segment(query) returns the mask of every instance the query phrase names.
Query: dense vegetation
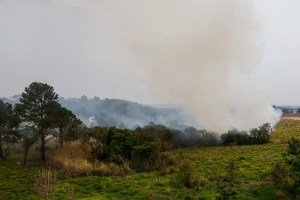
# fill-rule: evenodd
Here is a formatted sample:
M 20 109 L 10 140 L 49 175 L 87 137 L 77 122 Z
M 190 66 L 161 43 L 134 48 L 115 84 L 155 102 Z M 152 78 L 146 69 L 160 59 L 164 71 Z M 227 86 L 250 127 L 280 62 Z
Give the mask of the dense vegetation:
M 277 199 L 298 198 L 300 180 L 299 176 L 300 144 L 299 140 L 300 134 L 290 128 L 300 126 L 300 122 L 288 121 L 279 122 L 274 133 L 268 123 L 249 131 L 230 130 L 220 136 L 215 133 L 190 127 L 180 130 L 171 129 L 165 126 L 156 124 L 152 122 L 145 126 L 131 129 L 112 127 L 99 127 L 87 128 L 82 123 L 73 113 L 59 104 L 57 95 L 52 87 L 46 84 L 34 82 L 26 88 L 20 99 L 20 103 L 13 106 L 0 100 L 0 199 L 100 199 Z M 283 144 L 268 143 L 279 140 Z

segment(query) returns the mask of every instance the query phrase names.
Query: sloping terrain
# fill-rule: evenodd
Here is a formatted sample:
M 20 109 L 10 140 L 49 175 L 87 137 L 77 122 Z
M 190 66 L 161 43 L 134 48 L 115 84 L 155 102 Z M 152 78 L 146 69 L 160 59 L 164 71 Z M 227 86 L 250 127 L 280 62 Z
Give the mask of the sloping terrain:
M 231 189 L 235 192 L 238 199 L 283 199 L 287 198 L 283 193 L 275 188 L 272 184 L 270 172 L 275 163 L 283 159 L 282 155 L 286 152 L 287 144 L 282 142 L 293 136 L 300 138 L 300 121 L 288 120 L 282 120 L 277 126 L 275 131 L 271 136 L 273 143 L 261 145 L 190 148 L 176 150 L 168 152 L 171 155 L 176 158 L 176 164 L 166 171 L 162 170 L 146 173 L 136 173 L 125 176 L 112 176 L 104 177 L 94 176 L 80 177 L 74 178 L 60 172 L 57 175 L 56 195 L 54 199 L 65 199 L 66 193 L 64 189 L 66 185 L 71 185 L 75 187 L 75 199 L 215 199 L 223 192 L 227 193 L 228 187 L 224 189 L 222 180 L 228 175 L 226 169 L 229 164 L 233 162 L 237 164 L 236 177 L 236 183 Z M 34 183 L 38 174 L 39 168 L 35 167 L 24 169 L 19 165 L 22 160 L 21 152 L 14 152 L 7 161 L 0 161 L 0 199 L 40 199 L 34 187 Z M 182 164 L 191 163 L 183 170 L 190 173 L 196 183 L 193 187 L 188 187 L 183 184 L 180 171 Z
M 162 106 L 156 105 L 145 105 L 134 102 L 118 99 L 100 99 L 99 97 L 89 98 L 83 96 L 80 98 L 70 98 L 66 99 L 60 96 L 59 100 L 60 104 L 70 110 L 89 127 L 99 125 L 105 127 L 114 126 L 124 128 L 133 128 L 137 126 L 143 126 L 152 122 L 176 129 L 182 130 L 188 126 L 193 125 L 193 121 L 183 109 L 177 106 L 163 105 Z M 19 101 L 20 95 L 16 95 L 10 98 L 2 98 L 3 102 L 8 102 L 14 104 Z
M 238 183 L 236 187 L 239 199 L 274 199 L 275 188 L 273 188 L 269 174 L 274 163 L 282 159 L 282 153 L 286 150 L 286 145 L 275 144 L 269 144 L 265 145 L 242 146 L 230 147 L 220 147 L 200 148 L 184 149 L 170 152 L 184 158 L 185 162 L 190 161 L 192 164 L 193 174 L 199 182 L 199 186 L 190 188 L 183 186 L 179 178 L 178 170 L 176 165 L 174 172 L 170 173 L 155 172 L 134 174 L 123 177 L 111 176 L 113 177 L 96 177 L 92 176 L 77 178 L 65 177 L 61 175 L 58 176 L 57 194 L 56 199 L 64 199 L 64 192 L 61 188 L 65 185 L 70 184 L 75 186 L 75 191 L 76 199 L 197 199 L 201 198 L 208 199 L 214 199 L 219 194 L 217 177 L 221 177 L 225 176 L 225 166 L 231 161 L 235 161 L 239 167 L 237 178 Z M 33 189 L 35 177 L 38 171 L 36 168 L 24 170 L 19 166 L 15 164 L 15 160 L 12 159 L 8 161 L 0 161 L 0 189 L 1 187 L 0 199 L 38 199 L 35 190 Z
M 275 143 L 287 143 L 291 138 L 292 137 L 300 138 L 300 121 L 288 118 L 282 118 L 282 120 L 276 125 L 275 130 L 272 134 L 271 139 L 272 142 Z

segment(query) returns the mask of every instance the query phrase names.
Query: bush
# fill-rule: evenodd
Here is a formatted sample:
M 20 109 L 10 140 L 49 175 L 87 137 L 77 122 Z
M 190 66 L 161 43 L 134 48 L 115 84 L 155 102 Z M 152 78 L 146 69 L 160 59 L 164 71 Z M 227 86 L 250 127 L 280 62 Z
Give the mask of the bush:
M 293 138 L 289 141 L 289 145 L 287 151 L 287 152 L 284 156 L 285 163 L 280 162 L 275 164 L 271 172 L 272 179 L 274 184 L 275 185 L 281 189 L 282 189 L 289 193 L 289 195 L 293 198 L 298 199 L 300 198 L 299 193 L 300 195 L 300 140 L 298 139 Z
M 189 127 L 185 129 L 184 128 L 183 132 L 177 131 L 173 131 L 173 134 L 175 138 L 175 140 L 178 146 L 183 147 L 187 147 L 206 146 L 218 146 L 220 143 L 220 139 L 218 134 L 204 130 L 198 130 L 193 127 Z
M 257 128 L 250 130 L 250 134 L 252 142 L 252 144 L 264 144 L 270 142 L 270 139 L 271 127 L 269 123 L 265 123 L 257 129 Z
M 227 182 L 218 182 L 218 184 L 217 189 L 219 193 L 217 197 L 215 198 L 218 200 L 223 200 L 234 199 L 238 199 L 237 196 L 238 193 L 237 192 L 233 185 Z
M 78 176 L 90 175 L 93 171 L 93 166 L 88 160 L 84 151 L 80 147 L 80 143 L 74 142 L 69 142 L 71 143 L 66 143 L 63 148 L 59 148 L 55 150 L 51 159 L 51 165 L 59 169 L 61 169 L 65 171 L 71 175 Z
M 231 130 L 226 133 L 221 135 L 221 140 L 222 138 L 223 145 L 247 145 L 251 144 L 251 139 L 249 135 L 248 135 L 246 131 L 239 131 L 235 129 L 234 129 L 232 130 Z
M 185 186 L 185 187 L 190 188 L 196 185 L 197 184 L 196 177 L 192 164 L 193 163 L 189 160 L 184 159 L 186 160 L 181 161 L 183 162 L 179 165 L 179 168 L 178 173 L 180 182 Z
M 110 128 L 108 132 L 106 144 L 106 148 L 104 149 L 103 160 L 107 161 L 108 162 L 113 162 L 118 164 L 122 164 L 124 162 L 129 159 L 131 159 L 132 145 L 132 140 L 131 138 L 132 136 L 130 131 L 125 129 L 124 130 L 120 129 Z
M 92 175 L 111 176 L 109 175 L 118 176 L 123 176 L 133 172 L 129 166 L 128 162 L 124 162 L 119 165 L 111 162 L 106 163 L 95 160 L 93 164 L 88 158 L 92 155 L 88 155 L 82 148 L 82 144 L 75 142 L 71 142 L 65 144 L 63 148 L 56 149 L 54 153 L 50 164 L 54 167 L 62 170 L 73 176 L 85 176 Z
M 109 129 L 109 128 L 96 127 L 94 128 L 88 129 L 84 129 L 81 135 L 81 136 L 80 140 L 82 145 L 81 146 L 83 150 L 85 153 L 90 155 L 90 159 L 92 160 L 96 159 L 100 160 L 103 159 L 103 156 L 105 152 L 105 150 L 107 146 L 107 140 Z
M 129 162 L 125 162 L 120 165 L 118 165 L 114 163 L 104 163 L 97 161 L 96 162 L 94 166 L 94 173 L 95 175 L 110 176 L 124 176 L 129 174 L 134 172 L 133 171 L 130 167 L 128 163 Z
M 286 164 L 282 162 L 279 162 L 275 164 L 271 172 L 271 174 L 272 180 L 274 185 L 277 186 L 282 187 L 280 186 L 285 186 L 289 185 L 289 179 L 290 173 L 289 175 L 289 170 L 286 165 Z
M 136 170 L 139 171 L 149 171 L 154 169 L 157 165 L 159 161 L 159 158 L 161 150 L 161 145 L 159 141 L 155 141 L 157 142 L 150 142 L 139 145 L 135 147 L 134 148 L 132 154 L 131 166 Z
M 158 167 L 160 171 L 161 172 L 167 174 L 174 173 L 175 171 L 175 167 L 174 167 L 178 162 L 179 159 L 178 156 L 175 155 L 167 152 L 163 153 L 162 152 L 159 156 L 158 165 L 159 165 Z
M 300 140 L 298 139 L 292 138 L 289 142 L 288 151 L 286 155 L 285 156 L 286 163 L 287 163 L 290 169 L 290 173 L 294 183 L 290 191 L 291 195 L 296 198 L 299 198 L 300 192 Z
M 227 177 L 226 177 L 228 181 L 229 182 L 233 184 L 237 182 L 239 167 L 237 162 L 235 161 L 229 161 L 229 163 L 225 166 L 225 170 L 227 173 Z
M 219 194 L 218 195 L 216 199 L 221 200 L 233 199 L 237 199 L 237 194 L 236 186 L 238 175 L 239 167 L 237 162 L 232 160 L 225 166 L 226 176 L 223 178 L 219 177 L 217 180 L 217 189 Z

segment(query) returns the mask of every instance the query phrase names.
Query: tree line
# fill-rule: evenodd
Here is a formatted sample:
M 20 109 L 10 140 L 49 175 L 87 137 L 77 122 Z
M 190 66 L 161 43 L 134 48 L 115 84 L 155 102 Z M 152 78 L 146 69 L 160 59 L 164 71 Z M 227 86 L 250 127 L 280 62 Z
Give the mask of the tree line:
M 63 147 L 64 142 L 73 140 L 80 141 L 84 147 L 88 147 L 94 159 L 104 161 L 113 162 L 119 164 L 125 161 L 131 160 L 136 169 L 142 168 L 147 170 L 153 168 L 157 162 L 161 152 L 177 148 L 203 146 L 236 145 L 262 144 L 268 142 L 271 131 L 270 124 L 265 124 L 256 129 L 252 129 L 249 134 L 245 131 L 231 130 L 220 136 L 218 134 L 204 130 L 198 130 L 192 127 L 187 128 L 182 131 L 170 129 L 162 125 L 158 125 L 152 122 L 143 127 L 138 127 L 133 130 L 110 127 L 103 127 L 87 128 L 83 124 L 71 111 L 63 107 L 58 101 L 58 96 L 52 87 L 44 83 L 32 82 L 21 95 L 20 102 L 13 106 L 0 100 L 0 158 L 5 159 L 9 156 L 10 148 L 13 143 L 21 143 L 24 150 L 24 165 L 26 164 L 27 156 L 30 149 L 34 144 L 39 144 L 41 161 L 46 162 L 46 145 L 48 140 L 56 138 L 60 146 Z

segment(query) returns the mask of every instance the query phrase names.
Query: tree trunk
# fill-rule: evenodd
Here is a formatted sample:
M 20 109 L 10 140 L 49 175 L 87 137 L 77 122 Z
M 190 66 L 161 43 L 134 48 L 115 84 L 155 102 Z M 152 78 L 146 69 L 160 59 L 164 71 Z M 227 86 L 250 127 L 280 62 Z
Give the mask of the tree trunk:
M 28 153 L 27 148 L 24 153 L 23 166 L 25 169 L 27 162 L 27 157 Z
M 46 161 L 45 148 L 45 136 L 44 131 L 42 131 L 41 136 L 41 150 L 42 162 L 45 162 Z
M 3 159 L 3 153 L 2 146 L 1 135 L 0 137 L 0 158 Z
M 61 128 L 59 128 L 60 134 L 59 132 L 59 136 L 60 144 L 61 148 L 63 148 L 63 129 Z

